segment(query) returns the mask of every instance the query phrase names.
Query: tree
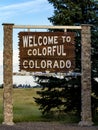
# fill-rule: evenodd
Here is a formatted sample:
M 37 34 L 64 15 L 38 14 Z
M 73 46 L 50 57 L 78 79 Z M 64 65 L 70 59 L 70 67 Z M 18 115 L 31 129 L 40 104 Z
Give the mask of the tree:
M 98 14 L 97 15 L 98 11 L 98 1 L 96 0 L 48 0 L 49 2 L 49 3 L 53 4 L 54 8 L 54 14 L 53 16 L 49 18 L 50 22 L 52 22 L 53 25 L 74 25 L 89 24 L 93 24 L 94 26 L 98 24 L 98 17 L 96 17 Z
M 76 25 L 87 24 L 91 24 L 92 26 L 91 35 L 92 33 L 92 44 L 91 42 L 92 48 L 92 80 L 92 88 L 94 83 L 93 82 L 95 77 L 98 77 L 98 57 L 97 59 L 98 53 L 98 1 L 96 0 L 47 0 L 51 3 L 49 4 L 53 4 L 54 8 L 54 15 L 48 19 L 51 21 L 53 25 Z M 76 43 L 76 67 L 79 71 L 80 73 L 81 67 L 81 57 L 80 53 L 81 49 L 80 38 L 80 32 L 77 32 Z
M 98 1 L 96 0 L 47 0 L 51 3 L 49 4 L 53 4 L 54 8 L 54 15 L 48 19 L 52 22 L 53 25 L 74 25 L 89 24 L 93 25 L 92 30 L 92 69 L 93 75 L 98 76 L 98 60 L 96 58 L 98 54 L 98 36 Z M 77 35 L 76 42 L 76 61 L 79 61 L 77 62 L 76 63 L 76 68 L 80 69 L 78 70 L 80 71 L 81 66 L 80 59 L 81 55 L 80 54 L 81 49 L 80 38 L 80 32 L 78 31 L 76 31 L 76 37 Z
M 50 112 L 54 112 L 59 114 L 60 113 L 68 112 L 69 110 L 69 112 L 73 110 L 74 111 L 76 112 L 74 113 L 79 113 L 80 111 L 81 103 L 80 101 L 81 97 L 80 90 L 81 92 L 81 87 L 80 82 L 77 82 L 80 80 L 80 76 L 76 77 L 67 76 L 61 79 L 56 77 L 42 76 L 37 76 L 37 83 L 44 87 L 42 87 L 42 91 L 37 91 L 37 94 L 41 95 L 40 96 L 39 98 L 35 98 L 35 101 L 40 105 L 40 109 L 44 115 L 45 114 L 46 114 Z M 77 80 L 78 77 L 79 80 Z M 77 102 L 74 101 L 78 100 L 77 101 Z
M 92 44 L 91 42 L 92 48 L 92 94 L 92 107 L 94 111 L 95 111 L 98 104 L 96 101 L 97 100 L 98 92 L 96 91 L 98 87 L 98 83 L 96 82 L 94 78 L 97 77 L 98 77 L 98 59 L 96 59 L 96 58 L 98 54 L 98 30 L 98 1 L 96 0 L 48 0 L 50 4 L 52 4 L 54 7 L 54 14 L 53 16 L 49 18 L 50 22 L 54 25 L 74 25 L 89 24 L 93 25 L 92 28 Z M 65 76 L 63 80 L 55 79 L 54 77 L 53 82 L 52 82 L 48 76 L 49 81 L 49 85 L 43 84 L 40 85 L 44 86 L 43 91 L 37 93 L 40 94 L 41 98 L 35 100 L 41 106 L 40 109 L 44 112 L 42 113 L 49 112 L 52 108 L 57 107 L 59 108 L 57 109 L 61 109 L 62 107 L 59 107 L 63 104 L 63 111 L 69 111 L 73 110 L 77 112 L 81 112 L 80 107 L 81 103 L 79 104 L 81 101 L 81 97 L 77 98 L 76 97 L 81 94 L 80 90 L 81 86 L 81 78 L 77 77 L 72 77 L 68 78 L 69 80 L 67 81 Z M 81 42 L 80 44 L 81 38 L 80 31 L 75 31 L 76 35 L 76 67 L 75 72 L 77 72 L 81 73 Z M 59 98 L 57 98 L 55 101 L 55 106 L 51 105 L 52 106 L 47 106 L 51 103 L 49 102 L 45 102 L 47 98 L 51 100 L 53 95 L 54 95 Z M 59 92 L 57 91 L 59 90 L 55 89 L 56 87 L 61 88 L 61 91 Z M 67 100 L 66 101 L 62 103 L 63 99 Z M 56 91 L 51 91 L 54 89 Z M 47 101 L 51 101 L 51 102 L 53 101 L 49 100 Z M 44 79 L 46 78 L 44 77 L 43 77 Z M 75 104 L 77 104 L 79 105 L 75 105 Z M 72 94 L 74 93 L 75 95 Z M 59 83 L 60 81 L 60 85 Z M 58 92 L 58 96 L 57 95 Z

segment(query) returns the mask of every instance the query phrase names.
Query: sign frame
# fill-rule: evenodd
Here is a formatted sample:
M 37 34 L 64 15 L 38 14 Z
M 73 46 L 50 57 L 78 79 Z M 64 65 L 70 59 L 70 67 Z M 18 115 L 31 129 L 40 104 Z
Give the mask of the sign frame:
M 13 59 L 12 61 L 13 53 L 13 29 L 34 29 L 65 29 L 63 30 L 69 29 L 73 29 L 77 30 L 77 29 L 81 30 L 81 37 L 82 53 L 81 51 L 82 58 L 81 62 L 82 68 L 81 82 L 82 86 L 81 91 L 81 103 L 82 101 L 81 110 L 81 120 L 79 123 L 79 125 L 84 126 L 92 126 L 93 124 L 92 120 L 91 103 L 91 25 L 87 24 L 83 24 L 80 26 L 42 26 L 20 25 L 16 25 L 9 23 L 3 23 L 4 35 L 4 52 L 3 50 L 4 57 L 3 62 L 4 76 L 3 81 L 4 79 L 4 83 L 3 104 L 3 108 L 4 120 L 3 124 L 8 125 L 14 125 L 13 118 L 13 106 L 12 97 L 13 79 L 13 71 L 12 73 L 13 67 Z

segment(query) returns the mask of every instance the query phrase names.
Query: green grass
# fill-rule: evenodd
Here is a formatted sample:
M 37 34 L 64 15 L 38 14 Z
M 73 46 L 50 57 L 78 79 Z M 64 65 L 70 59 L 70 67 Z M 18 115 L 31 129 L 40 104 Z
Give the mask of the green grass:
M 38 121 L 59 121 L 63 122 L 62 121 L 66 123 L 70 122 L 71 123 L 77 122 L 77 118 L 72 115 L 73 116 L 69 116 L 67 113 L 64 117 L 64 115 L 56 116 L 58 117 L 54 116 L 52 115 L 54 114 L 46 115 L 45 117 L 43 116 L 42 115 L 38 108 L 39 108 L 37 104 L 35 102 L 33 97 L 38 97 L 38 94 L 37 96 L 36 91 L 40 89 L 41 88 L 27 88 L 29 89 L 23 88 L 25 89 L 21 88 L 22 89 L 17 88 L 15 89 L 14 87 L 13 92 L 13 110 L 14 118 L 14 122 L 23 122 Z M 0 89 L 0 105 L 1 103 L 0 108 L 0 123 L 3 122 L 3 108 L 2 110 L 3 106 L 3 89 Z
M 14 87 L 13 92 L 13 110 L 14 118 L 14 122 L 22 122 L 39 121 L 57 121 L 67 123 L 77 123 L 81 120 L 77 118 L 78 117 L 72 114 L 68 114 L 56 116 L 53 116 L 53 114 L 47 115 L 45 116 L 47 117 L 43 117 L 41 113 L 38 108 L 39 108 L 37 104 L 35 102 L 33 97 L 38 97 L 38 94 L 37 96 L 36 91 L 40 89 L 41 88 L 30 88 L 28 89 L 24 88 L 26 89 L 20 88 L 22 89 L 17 88 L 16 90 Z M 0 89 L 0 123 L 4 122 L 3 121 L 3 89 Z M 98 116 L 96 116 L 95 120 L 96 120 L 95 124 L 97 125 L 98 123 L 96 123 L 98 119 Z
M 30 89 L 14 89 L 13 93 L 14 109 L 13 108 L 14 112 L 14 122 L 22 122 L 27 121 L 25 122 L 32 121 L 38 121 L 42 120 L 41 112 L 39 111 L 38 107 L 33 98 L 33 97 L 37 97 L 36 93 L 37 89 L 33 88 L 28 88 Z
M 38 108 L 37 104 L 34 101 L 33 97 L 37 97 L 36 93 L 37 89 L 36 88 L 22 89 L 24 88 L 18 89 L 19 88 L 15 89 L 14 87 L 13 92 L 13 108 L 14 122 L 23 122 L 28 121 L 26 122 L 31 121 L 39 121 L 43 120 L 41 113 Z M 0 89 L 0 123 L 3 122 L 3 89 Z
M 21 88 L 22 89 L 17 88 L 15 89 L 14 87 L 13 92 L 13 108 L 14 122 L 23 122 L 38 121 L 60 121 L 69 122 L 73 122 L 73 119 L 75 123 L 76 122 L 76 118 L 75 120 L 74 116 L 72 121 L 72 115 L 71 117 L 67 115 L 63 116 L 62 116 L 53 117 L 52 113 L 51 115 L 47 115 L 46 117 L 43 117 L 41 113 L 38 108 L 39 108 L 37 104 L 35 102 L 33 97 L 38 97 L 38 94 L 37 96 L 36 91 L 40 89 L 41 88 L 30 88 L 26 89 L 25 87 L 25 89 Z M 0 89 L 0 105 L 1 103 L 0 108 L 0 123 L 4 122 L 3 121 L 3 89 Z

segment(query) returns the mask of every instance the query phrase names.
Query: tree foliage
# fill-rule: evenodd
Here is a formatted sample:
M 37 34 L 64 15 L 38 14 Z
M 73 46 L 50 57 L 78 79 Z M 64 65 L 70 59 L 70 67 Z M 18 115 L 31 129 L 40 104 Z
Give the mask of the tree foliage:
M 70 111 L 69 112 L 73 110 L 74 111 L 78 113 L 79 113 L 81 105 L 80 99 L 81 97 L 80 90 L 81 92 L 81 86 L 79 81 L 80 79 L 80 76 L 77 77 L 79 80 L 75 79 L 77 78 L 75 77 L 68 76 L 61 79 L 56 77 L 49 77 L 43 76 L 39 76 L 38 81 L 37 79 L 37 83 L 39 83 L 42 87 L 43 85 L 42 90 L 43 91 L 39 91 L 36 93 L 40 95 L 40 98 L 35 98 L 35 100 L 39 105 L 40 103 L 40 110 L 41 110 L 43 114 L 48 114 L 46 113 L 52 112 L 54 111 L 58 113 L 62 112 L 66 112 Z M 48 81 L 49 82 L 44 82 L 44 81 Z M 77 99 L 77 103 L 76 101 Z
M 97 18 L 98 14 L 97 15 L 98 11 L 98 1 L 96 0 L 48 0 L 54 7 L 54 14 L 53 16 L 49 18 L 50 22 L 52 22 L 53 25 L 74 25 L 89 24 L 93 24 L 95 27 L 98 23 L 98 16 Z
M 54 25 L 73 25 L 90 24 L 92 25 L 91 34 L 92 34 L 91 39 L 92 37 L 92 44 L 91 42 L 92 48 L 91 58 L 92 62 L 92 107 L 93 113 L 95 112 L 96 108 L 98 105 L 97 99 L 98 95 L 98 84 L 95 80 L 95 77 L 98 77 L 98 57 L 97 59 L 98 53 L 98 1 L 96 0 L 48 0 L 50 4 L 52 4 L 54 8 L 54 14 L 53 16 L 49 18 L 50 22 Z M 81 78 L 80 76 L 74 77 L 65 77 L 62 79 L 51 77 L 47 77 L 43 76 L 38 78 L 42 81 L 44 80 L 42 79 L 48 79 L 49 82 L 47 83 L 43 83 L 38 81 L 40 80 L 36 81 L 43 86 L 43 87 L 42 91 L 38 92 L 39 96 L 40 94 L 40 98 L 36 98 L 35 100 L 40 106 L 41 111 L 42 109 L 43 114 L 47 113 L 52 110 L 56 110 L 56 109 L 60 111 L 63 110 L 64 112 L 71 111 L 75 111 L 76 113 L 80 113 L 81 109 Z M 76 67 L 75 71 L 81 73 L 81 36 L 80 31 L 75 30 L 76 36 L 76 50 L 75 48 L 76 54 Z
M 93 76 L 98 76 L 98 59 L 96 59 L 96 58 L 98 54 L 98 36 L 98 1 L 96 0 L 48 0 L 50 4 L 52 4 L 54 7 L 54 14 L 53 16 L 49 18 L 50 22 L 54 25 L 76 25 L 87 24 L 91 24 L 92 26 L 92 45 L 92 68 Z M 81 66 L 81 60 L 80 62 L 81 54 L 80 56 L 81 48 L 81 42 L 80 38 L 81 36 L 79 31 L 76 31 L 76 68 L 78 68 L 80 72 Z

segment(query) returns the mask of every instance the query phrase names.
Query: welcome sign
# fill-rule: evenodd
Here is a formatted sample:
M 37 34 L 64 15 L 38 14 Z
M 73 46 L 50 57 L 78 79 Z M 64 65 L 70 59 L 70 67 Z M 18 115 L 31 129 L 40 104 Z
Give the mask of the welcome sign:
M 20 65 L 19 63 L 20 71 L 23 70 L 30 72 L 47 72 L 45 71 L 52 72 L 64 72 L 72 71 L 75 67 L 75 50 L 74 37 L 75 37 L 73 32 L 20 32 L 19 35 L 19 59 Z

